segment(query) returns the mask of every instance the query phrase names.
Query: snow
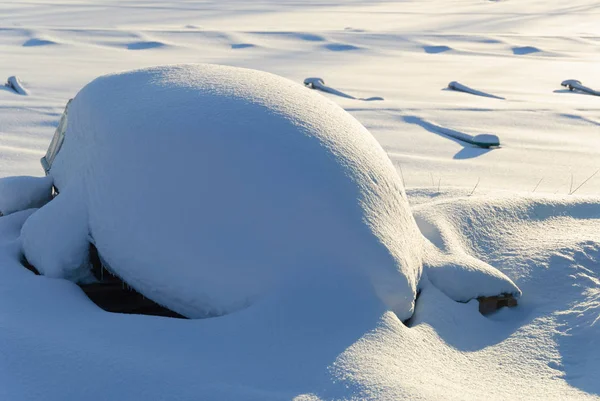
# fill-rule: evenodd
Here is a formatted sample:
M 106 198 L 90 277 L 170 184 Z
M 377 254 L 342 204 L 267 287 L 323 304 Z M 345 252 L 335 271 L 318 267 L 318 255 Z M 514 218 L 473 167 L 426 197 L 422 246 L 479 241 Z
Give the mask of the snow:
M 44 205 L 52 199 L 52 189 L 53 181 L 51 177 L 42 177 L 19 176 L 15 177 L 5 177 L 0 179 L 0 215 L 7 215 L 19 211 L 32 208 L 38 208 Z
M 572 79 L 569 79 L 562 82 L 561 81 L 561 86 L 567 87 L 568 89 L 572 91 L 577 90 L 582 92 L 585 93 L 596 96 L 600 96 L 600 91 L 597 91 L 583 85 L 580 81 Z
M 372 284 L 374 293 L 402 320 L 411 318 L 422 269 L 424 243 L 411 212 L 398 173 L 373 136 L 349 114 L 328 99 L 296 83 L 261 71 L 213 65 L 190 64 L 148 68 L 101 77 L 82 88 L 70 105 L 65 142 L 49 171 L 61 194 L 24 224 L 22 237 L 24 256 L 46 276 L 78 280 L 86 276 L 89 238 L 111 271 L 145 296 L 185 316 L 193 318 L 224 315 L 249 306 L 272 291 L 315 270 L 322 276 L 342 280 L 346 274 L 359 274 Z M 457 301 L 506 293 L 520 296 L 520 291 L 506 275 L 466 254 L 453 253 L 447 263 L 438 264 L 431 282 Z
M 324 275 L 344 276 L 346 270 L 357 270 L 369 280 L 386 305 L 402 319 L 411 317 L 417 284 L 421 274 L 421 239 L 394 167 L 372 135 L 335 103 L 289 80 L 254 70 L 211 65 L 180 65 L 139 70 L 98 78 L 81 90 L 71 104 L 65 142 L 49 171 L 66 202 L 38 212 L 71 216 L 67 226 L 77 233 L 68 235 L 88 241 L 88 226 L 93 241 L 111 270 L 144 295 L 188 317 L 223 315 L 252 304 L 271 288 L 315 268 Z M 34 260 L 79 269 L 79 263 L 64 263 L 64 247 L 42 246 L 38 249 L 56 253 L 56 257 L 39 255 L 36 246 L 44 240 L 38 238 L 36 244 L 25 242 L 25 256 L 35 265 Z M 25 240 L 36 232 L 45 233 L 58 223 L 56 219 L 24 228 Z M 86 212 L 75 212 L 74 202 L 87 203 Z
M 471 94 L 478 96 L 493 98 L 501 100 L 505 100 L 504 98 L 497 96 L 481 91 L 472 88 L 458 82 L 454 81 L 453 81 L 448 84 L 448 88 L 451 89 Z
M 89 272 L 89 231 L 87 227 L 88 216 L 86 207 L 85 194 L 78 187 L 77 196 L 58 196 L 45 206 L 34 213 L 24 224 L 20 236 L 23 252 L 29 262 L 42 274 L 48 277 L 59 278 L 65 278 L 76 282 L 89 280 L 91 276 Z
M 379 97 L 361 98 L 357 98 L 345 93 L 325 85 L 323 79 L 315 77 L 309 77 L 304 80 L 304 85 L 312 89 L 316 89 L 325 92 L 333 94 L 338 96 L 355 100 L 368 101 L 373 101 L 384 100 L 383 98 Z
M 423 244 L 424 271 L 414 315 L 405 326 L 355 269 L 341 275 L 297 276 L 268 291 L 250 307 L 213 319 L 187 320 L 103 313 L 72 282 L 33 275 L 19 264 L 26 234 L 19 238 L 22 223 L 40 213 L 27 210 L 0 217 L 0 399 L 241 399 L 245 400 L 422 399 L 598 399 L 600 365 L 598 319 L 600 312 L 599 244 L 600 177 L 593 175 L 600 163 L 600 98 L 562 89 L 564 79 L 578 79 L 590 88 L 600 88 L 597 76 L 599 26 L 596 4 L 590 0 L 554 1 L 369 2 L 365 1 L 189 2 L 157 0 L 141 2 L 96 1 L 62 2 L 0 2 L 0 74 L 19 77 L 29 97 L 0 86 L 0 173 L 3 177 L 44 174 L 39 164 L 66 103 L 86 84 L 99 75 L 168 63 L 216 63 L 264 70 L 301 83 L 308 76 L 320 76 L 331 88 L 357 98 L 382 97 L 382 101 L 364 102 L 330 93 L 311 92 L 337 103 L 370 131 L 389 156 L 405 187 L 413 214 L 428 241 Z M 461 279 L 443 285 L 445 270 L 457 265 L 477 268 L 469 281 L 498 269 L 522 290 L 519 306 L 484 317 L 477 312 L 477 302 L 459 303 L 449 298 L 462 294 Z M 446 136 L 444 128 L 473 136 L 484 132 L 501 138 L 501 149 L 479 149 Z M 500 100 L 446 90 L 452 80 L 506 99 Z M 231 149 L 229 161 L 247 160 L 242 150 Z M 162 218 L 169 211 L 159 207 L 148 216 Z
M 8 78 L 6 85 L 17 93 L 21 95 L 26 95 L 30 94 L 28 92 L 23 86 L 19 79 L 15 76 L 12 76 Z

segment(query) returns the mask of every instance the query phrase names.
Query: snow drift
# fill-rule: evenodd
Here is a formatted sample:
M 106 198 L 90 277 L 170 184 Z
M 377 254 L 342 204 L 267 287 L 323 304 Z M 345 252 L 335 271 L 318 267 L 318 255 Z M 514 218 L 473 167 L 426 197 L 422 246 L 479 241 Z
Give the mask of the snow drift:
M 43 177 L 18 176 L 14 177 L 6 177 L 0 179 L 0 215 L 6 215 L 26 209 L 42 207 L 52 199 L 52 186 L 53 182 L 51 177 Z
M 89 237 L 113 272 L 144 295 L 188 318 L 221 315 L 248 306 L 272 289 L 302 277 L 316 277 L 333 285 L 346 277 L 364 277 L 382 302 L 402 319 L 411 317 L 421 272 L 424 245 L 396 171 L 380 145 L 362 125 L 332 101 L 284 78 L 258 71 L 214 65 L 178 65 L 133 71 L 98 78 L 81 90 L 71 104 L 65 142 L 49 173 L 62 194 L 26 221 L 22 235 L 25 256 L 43 272 L 53 277 L 82 278 L 88 268 L 86 246 Z M 493 289 L 518 295 L 520 290 L 500 272 L 486 277 L 494 282 Z M 471 274 L 481 274 L 470 262 L 459 299 L 471 299 Z M 47 241 L 49 233 L 62 242 Z

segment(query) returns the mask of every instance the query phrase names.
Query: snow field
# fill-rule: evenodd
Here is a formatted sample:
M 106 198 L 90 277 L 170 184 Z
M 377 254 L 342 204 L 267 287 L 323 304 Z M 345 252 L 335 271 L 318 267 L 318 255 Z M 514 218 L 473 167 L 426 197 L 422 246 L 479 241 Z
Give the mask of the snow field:
M 523 291 L 519 306 L 485 317 L 478 314 L 476 302 L 458 303 L 424 280 L 414 317 L 407 327 L 364 286 L 366 281 L 349 274 L 334 293 L 328 289 L 335 279 L 299 280 L 284 293 L 276 292 L 247 309 L 220 318 L 191 321 L 103 313 L 69 281 L 34 276 L 19 265 L 19 231 L 31 210 L 0 217 L 0 398 L 36 400 L 103 399 L 386 400 L 411 399 L 598 399 L 599 243 L 600 177 L 591 175 L 600 167 L 600 98 L 571 92 L 559 85 L 566 79 L 579 79 L 586 87 L 600 88 L 596 70 L 600 52 L 598 5 L 589 0 L 553 1 L 310 2 L 198 2 L 164 1 L 127 2 L 86 0 L 82 2 L 0 2 L 0 78 L 17 75 L 30 93 L 24 97 L 0 86 L 0 176 L 42 175 L 39 164 L 67 100 L 91 80 L 103 74 L 168 63 L 210 62 L 258 69 L 278 74 L 301 84 L 306 77 L 321 76 L 330 87 L 358 98 L 382 97 L 384 101 L 364 102 L 325 93 L 320 94 L 339 104 L 369 130 L 385 150 L 402 180 L 420 228 L 433 244 L 425 270 L 450 262 L 450 251 L 500 269 Z M 469 134 L 497 134 L 501 149 L 477 149 L 443 135 L 444 128 Z M 446 90 L 452 80 L 506 99 L 500 100 Z M 573 195 L 567 195 L 589 178 Z

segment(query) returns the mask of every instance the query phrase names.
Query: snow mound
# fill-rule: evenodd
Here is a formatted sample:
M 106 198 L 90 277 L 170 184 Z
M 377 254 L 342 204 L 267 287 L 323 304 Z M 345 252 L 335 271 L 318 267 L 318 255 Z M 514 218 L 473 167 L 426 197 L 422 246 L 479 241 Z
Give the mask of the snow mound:
M 31 38 L 22 44 L 23 47 L 33 47 L 44 46 L 55 45 L 59 44 L 55 40 L 43 38 Z
M 0 219 L 0 243 L 13 241 L 19 236 L 22 227 L 24 223 L 29 217 L 37 209 L 28 209 L 13 213 L 8 216 L 2 216 Z
M 422 256 L 426 256 L 432 282 L 453 299 L 463 302 L 480 295 L 521 294 L 510 279 L 492 267 L 457 250 L 442 255 L 424 241 L 410 209 L 399 177 L 381 146 L 359 122 L 334 103 L 289 80 L 259 71 L 212 65 L 181 65 L 145 69 L 98 78 L 81 90 L 69 106 L 69 121 L 62 150 L 58 153 L 50 172 L 61 194 L 24 223 L 22 241 L 26 258 L 45 275 L 78 281 L 89 279 L 88 240 L 94 244 L 110 269 L 143 295 L 182 315 L 196 318 L 222 315 L 247 307 L 275 289 L 284 288 L 301 277 L 316 276 L 333 286 L 345 277 L 363 276 L 379 299 L 402 320 L 411 318 L 422 269 Z
M 212 65 L 181 65 L 146 69 L 98 78 L 79 92 L 70 107 L 65 143 L 50 172 L 61 192 L 56 201 L 33 216 L 23 229 L 25 255 L 42 271 L 69 277 L 84 270 L 83 245 L 88 231 L 100 254 L 113 271 L 141 293 L 167 307 L 191 318 L 226 314 L 251 304 L 274 288 L 317 270 L 323 279 L 359 274 L 368 279 L 379 298 L 403 320 L 411 316 L 421 269 L 421 239 L 396 171 L 380 145 L 360 123 L 331 101 L 287 79 L 259 71 Z M 49 226 L 61 225 L 61 243 L 42 244 Z M 71 208 L 74 202 L 86 202 L 85 210 Z
M 493 280 L 500 271 L 517 281 L 522 279 L 533 266 L 516 264 L 514 260 L 526 257 L 528 263 L 536 266 L 541 261 L 529 255 L 543 252 L 539 259 L 555 258 L 554 252 L 560 253 L 562 247 L 566 253 L 578 252 L 583 248 L 593 251 L 598 244 L 589 244 L 589 238 L 595 238 L 593 230 L 600 216 L 597 199 L 559 196 L 549 197 L 516 195 L 506 196 L 496 196 L 493 202 L 486 195 L 469 197 L 443 199 L 414 207 L 415 217 L 422 232 L 434 246 L 428 248 L 425 260 L 426 273 L 430 281 L 451 298 L 464 301 L 479 296 L 489 296 L 500 291 L 520 296 L 521 292 L 516 286 L 511 290 L 506 284 L 504 277 Z M 469 274 L 471 266 L 490 275 L 490 280 L 482 279 L 481 273 Z M 478 283 L 467 288 L 463 285 L 465 281 Z M 457 272 L 453 278 L 449 274 L 453 269 Z M 457 260 L 459 265 L 468 267 L 463 269 L 457 268 Z M 488 268 L 490 263 L 500 270 Z M 458 278 L 473 275 L 467 280 Z M 548 254 L 549 243 L 554 244 Z M 444 287 L 439 285 L 439 281 L 445 281 Z M 498 254 L 504 255 L 499 259 Z
M 26 220 L 23 226 L 21 238 L 23 251 L 29 262 L 41 273 L 49 277 L 60 278 L 66 278 L 76 282 L 88 280 L 91 275 L 89 271 L 89 245 L 85 196 L 81 193 L 77 196 L 58 196 L 47 205 L 39 210 Z
M 453 226 L 457 220 L 455 215 L 440 217 L 444 210 L 443 203 L 440 202 L 440 208 L 429 208 L 425 211 L 418 209 L 415 218 L 422 233 L 430 241 L 425 247 L 425 272 L 431 283 L 437 287 L 449 297 L 457 301 L 466 302 L 472 299 L 484 296 L 495 296 L 501 294 L 510 294 L 517 298 L 521 296 L 521 291 L 505 274 L 474 256 L 472 252 L 461 240 L 456 230 Z
M 19 211 L 32 208 L 38 208 L 49 202 L 52 198 L 52 189 L 53 181 L 51 177 L 41 177 L 18 176 L 14 177 L 6 177 L 0 179 L 0 215 L 7 215 Z

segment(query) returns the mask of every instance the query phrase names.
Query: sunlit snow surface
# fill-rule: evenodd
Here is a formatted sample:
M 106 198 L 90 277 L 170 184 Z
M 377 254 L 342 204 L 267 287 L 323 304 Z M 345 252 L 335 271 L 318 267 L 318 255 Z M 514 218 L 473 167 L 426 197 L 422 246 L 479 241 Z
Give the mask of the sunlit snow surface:
M 358 98 L 383 97 L 384 101 L 366 102 L 323 93 L 357 118 L 380 142 L 403 177 L 416 218 L 436 228 L 426 233 L 435 244 L 473 255 L 501 269 L 524 291 L 519 307 L 484 318 L 477 312 L 477 303 L 459 304 L 429 285 L 422 290 L 410 328 L 405 326 L 376 299 L 358 296 L 336 297 L 313 276 L 298 282 L 297 290 L 274 295 L 253 307 L 218 319 L 189 321 L 105 313 L 92 304 L 76 286 L 66 281 L 33 276 L 18 264 L 18 230 L 30 211 L 0 218 L 0 399 L 52 400 L 81 399 L 376 399 L 581 399 L 600 395 L 600 175 L 577 187 L 600 168 L 600 98 L 569 92 L 559 85 L 564 79 L 577 79 L 591 88 L 600 89 L 597 68 L 600 56 L 599 6 L 591 1 L 436 1 L 426 2 L 232 2 L 117 1 L 47 2 L 0 2 L 0 78 L 17 75 L 30 94 L 25 97 L 0 87 L 0 176 L 41 175 L 40 162 L 66 101 L 95 76 L 122 70 L 165 63 L 212 62 L 267 70 L 299 82 L 310 76 L 323 77 L 329 86 Z M 447 137 L 436 126 L 473 135 L 489 133 L 500 137 L 502 149 L 474 149 Z M 451 80 L 506 99 L 501 100 L 445 90 Z M 368 294 L 362 281 L 346 278 L 334 294 Z

